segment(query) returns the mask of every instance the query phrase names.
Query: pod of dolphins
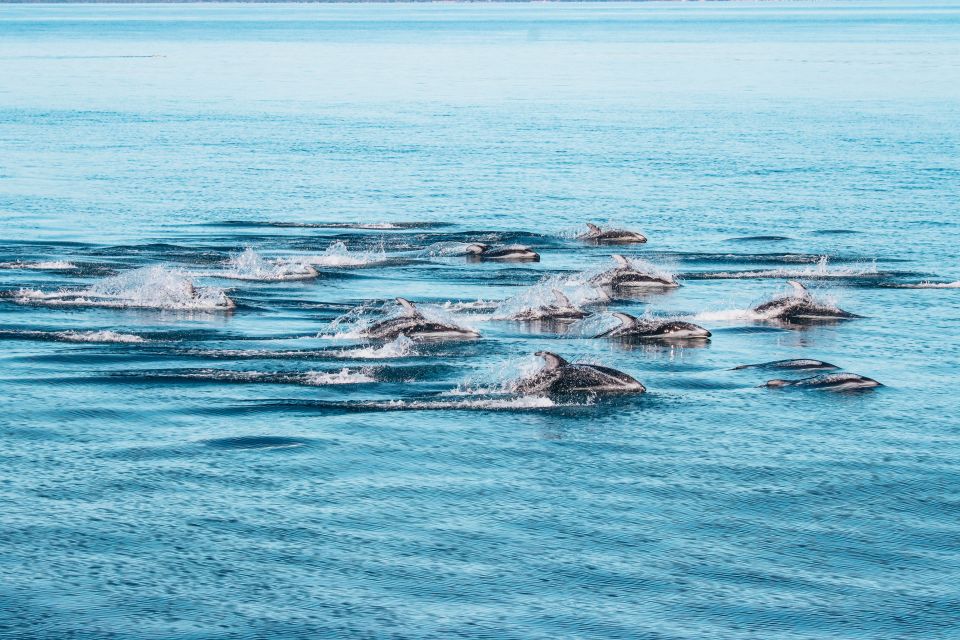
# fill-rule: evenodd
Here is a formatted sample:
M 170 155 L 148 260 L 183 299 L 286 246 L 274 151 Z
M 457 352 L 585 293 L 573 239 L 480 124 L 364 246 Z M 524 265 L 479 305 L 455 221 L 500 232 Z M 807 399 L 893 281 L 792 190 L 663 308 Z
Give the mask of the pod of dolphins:
M 569 362 L 555 353 L 540 351 L 535 354 L 546 362 L 540 371 L 517 382 L 515 389 L 519 393 L 552 396 L 580 393 L 644 393 L 646 388 L 630 375 L 605 366 Z M 360 336 L 369 340 L 392 341 L 401 337 L 419 341 L 479 339 L 479 331 L 425 313 L 406 298 L 395 298 L 401 313 L 388 315 L 363 329 Z M 818 299 L 801 283 L 789 280 L 792 291 L 752 308 L 755 319 L 793 324 L 854 319 L 861 317 Z M 875 380 L 851 373 L 839 372 L 836 366 L 816 360 L 797 359 L 743 366 L 735 368 L 800 372 L 826 372 L 799 379 L 771 379 L 763 386 L 770 388 L 790 388 L 844 391 L 882 386 Z M 681 286 L 675 276 L 634 262 L 621 254 L 612 254 L 613 266 L 588 280 L 606 302 L 637 291 L 665 290 Z M 712 335 L 709 330 L 690 322 L 673 319 L 639 318 L 623 312 L 612 312 L 618 324 L 592 337 L 624 341 L 709 341 Z M 553 301 L 520 310 L 507 318 L 514 321 L 561 324 L 580 320 L 592 314 L 576 305 L 559 289 L 552 289 Z M 465 251 L 468 261 L 537 262 L 541 256 L 530 247 L 518 245 L 496 246 L 478 242 L 466 245 Z M 601 227 L 587 223 L 588 230 L 576 237 L 580 241 L 596 245 L 626 245 L 647 243 L 647 236 L 631 230 Z M 69 303 L 76 296 L 81 301 L 92 294 L 63 292 L 46 296 L 47 302 Z M 185 290 L 176 292 L 190 300 L 202 301 L 206 292 L 190 283 L 181 283 Z M 221 292 L 214 302 L 219 310 L 235 308 L 234 301 Z M 316 270 L 309 266 L 310 272 L 295 271 L 292 275 L 297 278 L 317 274 Z
M 551 396 L 575 394 L 642 393 L 647 390 L 644 385 L 626 373 L 604 366 L 569 362 L 553 352 L 537 351 L 545 363 L 541 370 L 517 382 L 515 389 L 518 393 Z M 428 317 L 406 298 L 396 298 L 403 313 L 373 323 L 362 332 L 364 338 L 379 340 L 392 340 L 402 336 L 415 340 L 461 340 L 481 337 L 476 330 Z M 862 317 L 818 300 L 800 282 L 790 281 L 792 292 L 759 305 L 752 310 L 759 319 L 791 323 L 844 320 Z M 711 331 L 692 323 L 678 320 L 641 319 L 625 313 L 613 312 L 620 324 L 593 337 L 633 341 L 656 340 L 705 341 L 711 338 Z M 672 275 L 651 273 L 634 265 L 627 257 L 613 253 L 614 267 L 591 278 L 590 283 L 613 295 L 639 289 L 666 289 L 679 287 L 680 283 Z M 854 374 L 833 372 L 795 380 L 773 379 L 762 385 L 769 388 L 798 388 L 843 391 L 874 388 L 881 385 L 875 380 Z M 527 308 L 509 317 L 513 321 L 562 323 L 582 319 L 590 314 L 572 303 L 560 290 L 553 289 L 554 302 L 534 308 Z M 529 247 L 516 245 L 496 247 L 481 243 L 467 245 L 466 252 L 469 260 L 522 262 L 539 261 L 541 256 Z M 604 229 L 588 222 L 588 231 L 578 236 L 578 240 L 599 245 L 620 245 L 645 243 L 648 239 L 640 233 L 623 229 Z M 836 371 L 838 367 L 818 360 L 798 359 L 743 366 L 735 368 L 794 371 Z

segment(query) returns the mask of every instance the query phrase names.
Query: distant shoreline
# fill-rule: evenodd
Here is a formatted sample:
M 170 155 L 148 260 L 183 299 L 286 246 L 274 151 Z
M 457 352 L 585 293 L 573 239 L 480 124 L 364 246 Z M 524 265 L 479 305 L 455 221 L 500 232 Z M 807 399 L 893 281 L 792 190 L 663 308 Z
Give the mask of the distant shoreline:
M 0 4 L 55 4 L 59 5 L 76 4 L 502 4 L 506 3 L 517 4 L 562 4 L 585 3 L 607 4 L 620 3 L 651 3 L 655 2 L 686 3 L 737 3 L 741 2 L 758 3 L 795 2 L 803 0 L 0 0 Z

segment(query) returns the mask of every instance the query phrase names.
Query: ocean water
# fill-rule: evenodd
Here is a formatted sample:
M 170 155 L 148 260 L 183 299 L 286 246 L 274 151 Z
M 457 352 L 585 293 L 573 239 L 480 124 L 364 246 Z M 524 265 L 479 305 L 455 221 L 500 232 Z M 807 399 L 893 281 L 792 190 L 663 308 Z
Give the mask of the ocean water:
M 960 6 L 950 0 L 871 2 L 335 5 L 1 5 L 0 29 L 0 637 L 40 639 L 416 638 L 873 639 L 960 637 L 960 345 L 960 125 Z M 643 396 L 552 399 L 517 395 L 511 381 L 538 368 L 537 350 L 619 368 L 647 385 Z M 433 344 L 365 342 L 359 330 L 393 311 L 394 296 L 408 297 L 436 316 L 480 330 L 480 340 Z M 761 387 L 766 380 L 816 374 L 732 368 L 786 358 L 818 358 L 885 385 L 859 394 Z M 612 324 L 611 311 L 686 318 L 714 332 L 709 343 L 623 344 L 589 337 Z M 679 276 L 682 288 L 602 301 L 584 276 L 610 266 L 616 250 Z M 862 318 L 833 324 L 786 325 L 759 319 L 750 308 L 786 290 L 789 278 Z M 547 300 L 557 285 L 594 315 L 564 330 L 503 320 L 512 311 Z M 531 245 L 543 255 L 538 263 L 467 262 L 462 249 L 474 241 Z M 642 230 L 649 243 L 613 249 L 575 240 L 587 221 Z

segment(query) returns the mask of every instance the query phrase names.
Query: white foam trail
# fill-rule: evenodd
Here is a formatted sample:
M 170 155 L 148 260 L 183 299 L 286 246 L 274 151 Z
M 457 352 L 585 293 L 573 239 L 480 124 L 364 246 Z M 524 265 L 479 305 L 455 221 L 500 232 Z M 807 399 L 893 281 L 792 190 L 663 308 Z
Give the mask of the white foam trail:
M 876 262 L 851 266 L 831 267 L 827 256 L 821 256 L 815 266 L 798 269 L 781 268 L 766 270 L 722 272 L 697 274 L 701 277 L 713 279 L 741 279 L 764 278 L 806 279 L 856 277 L 870 276 L 879 274 Z
M 960 281 L 956 281 L 947 283 L 927 282 L 922 282 L 915 284 L 903 284 L 893 285 L 897 288 L 922 289 L 955 289 L 960 288 Z
M 692 317 L 699 321 L 711 321 L 716 322 L 745 320 L 756 321 L 765 319 L 762 315 L 755 312 L 751 309 L 732 309 L 728 310 L 708 311 L 698 313 Z
M 63 290 L 49 294 L 39 290 L 21 289 L 12 300 L 24 304 L 62 305 L 119 308 L 144 308 L 170 310 L 188 310 L 211 311 L 232 309 L 235 305 L 222 289 L 211 287 L 195 287 L 189 275 L 179 269 L 166 268 L 162 266 L 152 266 L 134 270 L 106 278 L 85 289 L 75 290 Z
M 467 400 L 445 401 L 417 401 L 397 400 L 380 403 L 364 403 L 364 406 L 380 408 L 387 410 L 450 410 L 463 409 L 496 410 L 534 409 L 554 407 L 558 404 L 545 396 L 523 396 L 519 397 Z
M 344 368 L 338 372 L 308 372 L 304 379 L 306 384 L 318 386 L 349 384 L 360 384 L 376 382 L 376 379 L 362 370 L 358 371 L 352 371 L 347 368 Z
M 226 262 L 227 270 L 205 274 L 210 276 L 224 278 L 251 281 L 293 281 L 311 279 L 319 275 L 315 268 L 304 262 L 281 260 L 266 260 L 251 248 L 247 248 L 243 253 L 232 257 Z
M 339 371 L 310 371 L 305 373 L 268 371 L 240 371 L 220 369 L 205 369 L 182 372 L 161 374 L 162 377 L 234 382 L 298 384 L 318 386 L 371 383 L 377 381 L 368 370 L 352 370 L 345 368 Z
M 353 267 L 364 266 L 384 262 L 387 257 L 382 247 L 377 250 L 365 251 L 350 251 L 343 241 L 335 241 L 321 254 L 301 258 L 301 260 L 309 264 L 326 267 Z
M 38 270 L 73 270 L 79 268 L 75 264 L 65 261 L 53 261 L 25 262 L 18 261 L 14 262 L 6 262 L 0 263 L 0 269 L 15 269 Z
M 96 343 L 141 343 L 146 342 L 146 339 L 138 335 L 121 333 L 108 330 L 101 330 L 99 331 L 70 331 L 56 332 L 55 335 L 64 340 L 73 342 Z

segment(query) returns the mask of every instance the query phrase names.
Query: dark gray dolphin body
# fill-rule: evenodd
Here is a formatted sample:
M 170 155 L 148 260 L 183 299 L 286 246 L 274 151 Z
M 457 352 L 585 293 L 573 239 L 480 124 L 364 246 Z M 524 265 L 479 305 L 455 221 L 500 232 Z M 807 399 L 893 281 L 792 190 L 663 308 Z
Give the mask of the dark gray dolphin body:
M 812 359 L 787 359 L 777 361 L 755 364 L 741 365 L 733 368 L 734 370 L 757 369 L 772 370 L 770 369 L 783 370 L 837 370 L 839 367 L 823 361 Z
M 362 332 L 364 337 L 381 340 L 393 340 L 402 335 L 414 340 L 442 340 L 473 339 L 479 337 L 479 333 L 475 330 L 447 323 L 427 319 L 412 303 L 403 298 L 396 298 L 397 303 L 404 309 L 404 314 L 375 323 Z
M 620 322 L 619 326 L 601 333 L 594 337 L 652 340 L 708 340 L 711 336 L 711 331 L 692 323 L 673 320 L 642 320 L 628 314 L 618 312 L 613 314 Z
M 786 387 L 818 390 L 839 391 L 846 391 L 868 389 L 883 386 L 878 381 L 854 373 L 829 373 L 796 380 L 790 380 L 776 379 L 768 381 L 764 386 L 771 388 L 782 388 Z
M 511 320 L 523 322 L 545 322 L 554 321 L 558 322 L 571 321 L 584 318 L 589 314 L 571 303 L 569 299 L 559 289 L 553 289 L 555 300 L 553 304 L 531 309 L 526 309 L 512 316 Z
M 525 394 L 540 394 L 552 396 L 583 393 L 643 393 L 646 389 L 642 384 L 627 374 L 611 368 L 597 365 L 574 364 L 551 352 L 540 351 L 535 353 L 546 361 L 545 367 L 538 372 L 520 381 L 515 388 L 517 392 Z
M 529 262 L 536 262 L 540 261 L 540 255 L 528 247 L 516 245 L 501 247 L 492 247 L 483 243 L 475 243 L 467 246 L 466 250 L 467 256 L 473 259 L 482 261 L 487 260 L 506 261 Z
M 802 284 L 796 281 L 789 281 L 795 290 L 792 294 L 779 297 L 755 307 L 753 311 L 768 320 L 775 320 L 787 322 L 814 322 L 820 320 L 833 320 L 858 318 L 863 317 L 845 311 L 834 306 L 816 300 Z
M 616 290 L 622 289 L 655 288 L 675 288 L 680 286 L 674 277 L 666 277 L 638 270 L 625 256 L 613 253 L 612 257 L 618 266 L 592 277 L 590 282 L 601 287 L 606 287 Z
M 588 231 L 576 237 L 577 239 L 598 244 L 639 244 L 647 242 L 647 238 L 643 235 L 637 232 L 621 229 L 603 229 L 596 225 L 591 223 L 586 223 Z

